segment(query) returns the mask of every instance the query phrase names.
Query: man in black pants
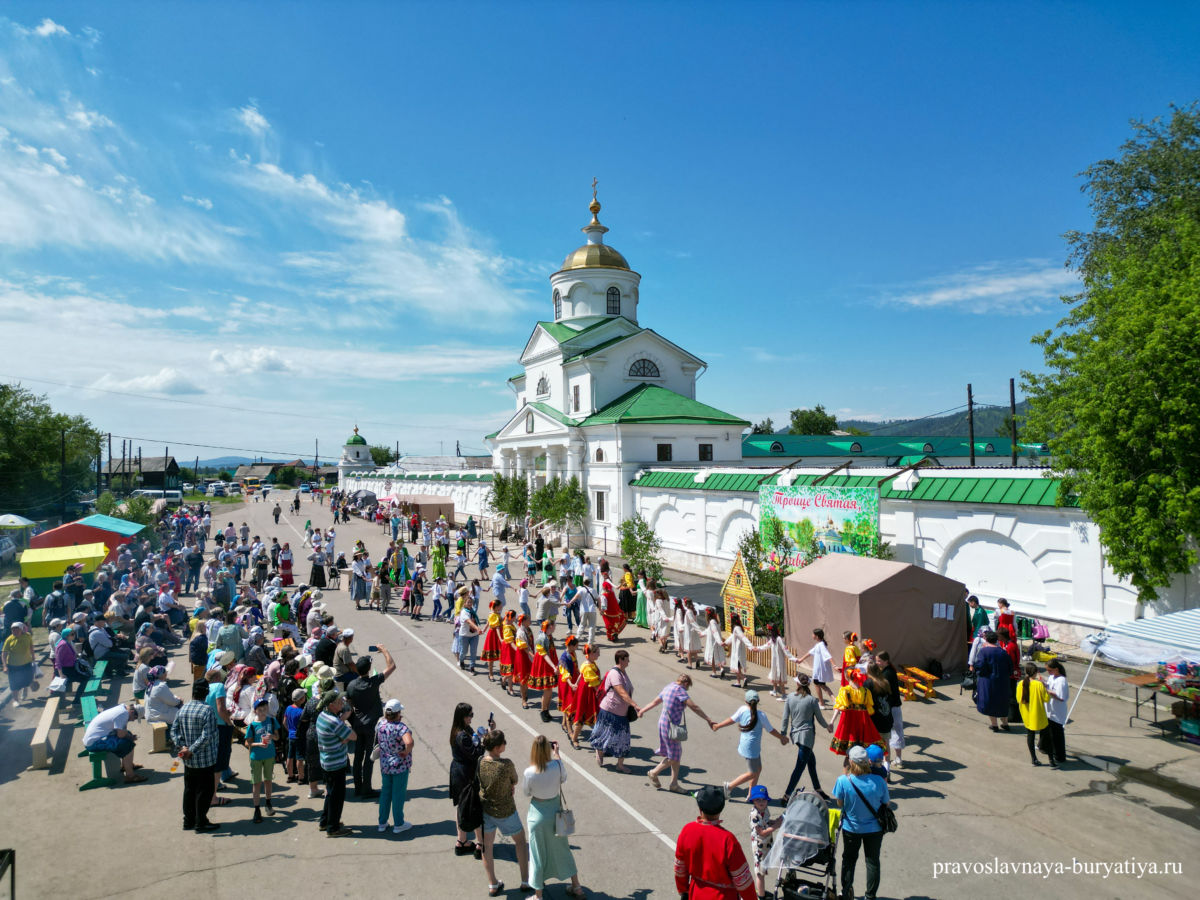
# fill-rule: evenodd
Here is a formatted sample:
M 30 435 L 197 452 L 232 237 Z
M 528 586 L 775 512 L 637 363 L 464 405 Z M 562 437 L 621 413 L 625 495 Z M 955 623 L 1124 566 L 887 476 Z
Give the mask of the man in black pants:
M 218 723 L 216 715 L 206 701 L 209 686 L 205 680 L 193 683 L 191 700 L 181 707 L 174 723 L 170 726 L 169 735 L 185 765 L 183 799 L 183 828 L 201 833 L 214 830 L 219 826 L 209 821 L 208 814 L 215 792 L 214 774 L 218 747 Z
M 382 702 L 379 691 L 380 686 L 397 668 L 386 647 L 379 646 L 387 667 L 382 673 L 371 674 L 372 661 L 370 656 L 362 656 L 356 662 L 357 677 L 347 685 L 346 694 L 352 705 L 353 711 L 351 723 L 356 734 L 353 769 L 356 796 L 365 799 L 377 797 L 379 792 L 371 790 L 370 784 L 374 766 L 370 756 L 375 743 L 375 727 L 382 714 Z

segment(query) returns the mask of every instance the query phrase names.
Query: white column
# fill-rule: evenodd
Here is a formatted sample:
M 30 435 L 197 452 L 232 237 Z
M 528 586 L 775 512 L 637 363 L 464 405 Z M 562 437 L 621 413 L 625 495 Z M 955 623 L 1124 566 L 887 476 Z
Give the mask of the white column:
M 556 461 L 557 449 L 547 445 L 543 445 L 543 450 L 546 460 L 546 466 L 545 475 L 547 484 L 555 476 L 556 470 Z
M 583 444 L 576 442 L 572 442 L 569 446 L 567 452 L 567 471 L 568 479 L 575 477 L 579 478 L 582 486 L 582 466 L 585 449 Z

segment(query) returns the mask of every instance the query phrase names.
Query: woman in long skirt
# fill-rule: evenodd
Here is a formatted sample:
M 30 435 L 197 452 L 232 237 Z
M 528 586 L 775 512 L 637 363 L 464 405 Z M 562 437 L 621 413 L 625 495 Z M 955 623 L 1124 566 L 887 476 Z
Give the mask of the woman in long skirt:
M 508 610 L 504 614 L 501 630 L 500 663 L 500 678 L 502 687 L 508 695 L 512 696 L 512 691 L 514 672 L 516 628 L 516 610 Z
M 855 745 L 868 746 L 875 743 L 884 749 L 884 744 L 871 718 L 874 709 L 872 693 L 865 687 L 866 676 L 859 669 L 851 669 L 845 673 L 850 683 L 840 689 L 835 702 L 835 713 L 833 719 L 834 733 L 830 747 L 831 751 L 839 755 L 847 755 L 850 748 Z
M 522 709 L 527 708 L 529 679 L 533 661 L 533 647 L 534 639 L 528 623 L 528 617 L 523 613 L 518 616 L 514 652 L 514 666 L 513 679 L 515 684 L 519 685 L 522 702 Z
M 579 675 L 579 664 L 576 656 L 577 638 L 573 635 L 568 635 L 558 661 L 558 704 L 561 715 L 560 725 L 569 738 L 572 732 L 571 725 L 572 713 Z
M 294 584 L 293 569 L 293 555 L 289 543 L 285 542 L 280 550 L 278 560 L 278 567 L 282 586 L 289 587 Z
M 731 613 L 730 621 L 731 633 L 727 641 L 729 649 L 729 669 L 734 677 L 734 683 L 736 687 L 744 687 L 748 680 L 746 673 L 746 667 L 748 652 L 753 648 L 744 631 L 740 616 Z
M 553 640 L 554 623 L 550 620 L 543 620 L 541 627 L 541 632 L 535 640 L 534 654 L 528 684 L 532 690 L 542 692 L 540 716 L 543 722 L 551 722 L 550 704 L 554 691 L 558 684 L 558 656 Z
M 326 588 L 326 581 L 324 555 L 322 551 L 318 549 L 309 554 L 308 558 L 312 563 L 312 567 L 310 575 L 310 585 L 317 588 Z
M 606 674 L 599 708 L 590 741 L 595 752 L 598 765 L 603 766 L 605 755 L 617 757 L 616 770 L 625 773 L 631 772 L 624 764 L 624 759 L 629 753 L 631 743 L 630 724 L 626 711 L 635 703 L 632 698 L 633 686 L 625 671 L 629 664 L 629 652 L 622 649 L 615 653 L 615 666 Z
M 825 709 L 829 709 L 829 702 L 834 698 L 829 686 L 833 679 L 832 657 L 826 641 L 823 629 L 817 628 L 812 631 L 815 642 L 809 652 L 802 657 L 793 659 L 797 666 L 812 657 L 812 683 L 816 690 L 816 698 Z M 829 701 L 825 700 L 827 694 Z
M 573 748 L 579 749 L 579 737 L 584 726 L 592 727 L 595 723 L 599 704 L 602 679 L 598 665 L 599 651 L 594 645 L 589 644 L 584 647 L 585 662 L 581 667 L 572 706 L 571 716 L 574 724 L 571 740 Z
M 652 627 L 650 617 L 649 600 L 653 590 L 653 582 L 648 582 L 646 574 L 643 570 L 638 576 L 636 590 L 635 610 L 633 620 L 636 625 L 645 628 Z
M 571 886 L 566 893 L 571 897 L 584 898 L 584 892 L 580 884 L 568 837 L 556 834 L 556 815 L 562 807 L 560 797 L 567 773 L 561 762 L 557 746 L 552 746 L 546 737 L 539 735 L 534 739 L 530 756 L 531 765 L 523 772 L 522 792 L 531 799 L 528 816 L 530 856 L 529 883 L 534 888 L 536 897 L 542 898 L 547 879 L 570 880 Z
M 700 648 L 700 640 L 704 633 L 698 622 L 697 615 L 693 602 L 690 598 L 684 598 L 683 603 L 684 617 L 681 638 L 686 661 L 689 666 L 696 661 Z M 700 664 L 696 662 L 696 667 L 700 669 Z
M 772 624 L 767 626 L 768 642 L 765 648 L 759 649 L 771 649 L 771 660 L 769 676 L 772 686 L 771 695 L 781 701 L 786 701 L 786 690 L 785 683 L 787 676 L 787 664 L 790 654 L 783 638 L 780 634 L 776 625 Z
M 627 623 L 627 617 L 621 606 L 611 581 L 606 578 L 602 584 L 602 607 L 601 612 L 605 627 L 607 639 L 612 642 L 616 642 Z
M 499 600 L 494 600 L 489 604 L 490 612 L 487 622 L 487 629 L 480 656 L 480 660 L 486 662 L 488 666 L 488 681 L 494 681 L 494 665 L 501 659 L 501 634 L 500 630 L 501 618 L 499 614 L 501 606 Z
M 704 662 L 711 667 L 710 677 L 724 677 L 724 669 L 726 658 L 724 640 L 716 610 L 709 608 L 706 612 L 706 620 L 704 654 Z

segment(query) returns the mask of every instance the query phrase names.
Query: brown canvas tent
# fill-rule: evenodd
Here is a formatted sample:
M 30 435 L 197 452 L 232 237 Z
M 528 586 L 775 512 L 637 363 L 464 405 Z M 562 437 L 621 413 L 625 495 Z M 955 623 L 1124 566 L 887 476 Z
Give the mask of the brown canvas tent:
M 454 523 L 454 501 L 452 497 L 441 495 L 411 494 L 395 494 L 381 497 L 380 501 L 385 503 L 390 500 L 394 500 L 399 506 L 402 512 L 407 516 L 416 511 L 422 520 L 433 523 L 441 516 L 445 516 L 447 523 Z
M 831 554 L 784 578 L 784 619 L 787 642 L 794 651 L 807 651 L 812 628 L 823 628 L 836 664 L 840 661 L 843 631 L 852 631 L 874 640 L 878 648 L 888 650 L 894 665 L 925 667 L 930 658 L 939 660 L 946 672 L 966 669 L 968 630 L 964 584 L 914 565 L 843 554 Z

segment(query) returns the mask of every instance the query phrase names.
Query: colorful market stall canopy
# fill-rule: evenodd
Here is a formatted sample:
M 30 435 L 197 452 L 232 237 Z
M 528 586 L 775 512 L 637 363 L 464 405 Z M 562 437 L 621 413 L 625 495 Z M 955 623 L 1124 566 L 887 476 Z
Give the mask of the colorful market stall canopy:
M 30 547 L 36 549 L 89 545 L 99 542 L 104 544 L 108 549 L 107 559 L 115 559 L 117 549 L 124 544 L 129 543 L 134 535 L 143 530 L 146 526 L 116 518 L 98 514 L 73 522 L 67 523 L 34 536 L 30 540 Z
M 29 579 L 36 592 L 43 595 L 49 592 L 54 581 L 59 580 L 68 566 L 75 563 L 81 563 L 85 582 L 91 583 L 93 574 L 108 554 L 109 550 L 104 543 L 90 543 L 92 544 L 29 549 L 22 553 L 20 559 L 21 575 Z
M 145 525 L 101 514 L 93 514 L 79 520 L 77 524 L 112 532 L 122 535 L 131 537 L 145 529 Z

